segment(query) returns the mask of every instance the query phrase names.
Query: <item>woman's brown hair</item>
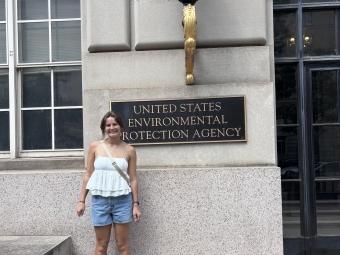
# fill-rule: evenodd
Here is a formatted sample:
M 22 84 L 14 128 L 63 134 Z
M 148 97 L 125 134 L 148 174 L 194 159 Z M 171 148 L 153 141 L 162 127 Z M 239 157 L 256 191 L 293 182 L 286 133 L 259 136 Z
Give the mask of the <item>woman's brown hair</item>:
M 105 137 L 105 132 L 106 120 L 110 117 L 114 118 L 115 120 L 122 129 L 123 131 L 124 129 L 124 125 L 122 121 L 122 120 L 118 114 L 112 111 L 108 111 L 104 116 L 101 121 L 100 128 L 102 132 L 102 139 L 106 138 Z

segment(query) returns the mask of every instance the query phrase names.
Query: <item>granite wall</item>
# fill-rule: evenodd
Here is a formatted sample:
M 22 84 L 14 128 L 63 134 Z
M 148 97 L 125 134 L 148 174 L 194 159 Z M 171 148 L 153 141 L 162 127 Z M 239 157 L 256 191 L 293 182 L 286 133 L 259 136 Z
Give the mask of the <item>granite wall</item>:
M 275 167 L 212 167 L 210 168 L 199 168 L 139 169 L 138 174 L 140 185 L 140 200 L 143 217 L 141 222 L 132 224 L 131 235 L 131 242 L 132 254 L 144 255 L 181 254 L 195 255 L 200 254 L 219 255 L 223 254 L 230 255 L 240 254 L 245 255 L 282 255 L 280 178 L 279 169 Z M 85 216 L 77 218 L 75 208 L 78 200 L 80 185 L 83 175 L 83 171 L 72 170 L 54 171 L 15 171 L 1 172 L 0 177 L 2 195 L 0 197 L 0 236 L 17 236 L 21 235 L 36 236 L 72 236 L 74 254 L 81 255 L 92 255 L 95 243 L 95 236 L 90 221 L 90 196 L 88 197 Z M 115 249 L 114 242 L 110 243 L 109 254 L 118 254 Z

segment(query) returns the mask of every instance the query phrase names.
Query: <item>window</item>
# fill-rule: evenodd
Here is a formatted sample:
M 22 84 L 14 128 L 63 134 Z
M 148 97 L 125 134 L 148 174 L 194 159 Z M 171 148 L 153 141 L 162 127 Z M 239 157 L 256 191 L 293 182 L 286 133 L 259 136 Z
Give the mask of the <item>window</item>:
M 274 17 L 274 41 L 275 57 L 296 57 L 295 38 L 295 12 L 278 12 Z
M 8 66 L 7 61 L 7 29 L 6 4 L 5 0 L 0 0 L 0 131 L 1 129 L 0 136 L 0 151 L 9 151 L 9 92 Z
M 274 0 L 274 33 L 276 108 L 278 165 L 281 169 L 282 207 L 283 211 L 283 229 L 285 254 L 340 254 L 338 243 L 340 242 L 340 225 L 337 219 L 340 211 L 340 111 L 340 35 L 339 31 L 340 19 L 340 0 Z
M 0 151 L 9 151 L 9 89 L 8 74 L 8 70 L 4 69 L 0 69 L 0 131 L 1 129 L 0 136 Z
M 81 31 L 80 0 L 16 0 L 14 4 L 12 1 L 0 0 L 0 126 L 1 130 L 0 139 L 0 157 L 8 157 L 9 151 L 11 157 L 59 156 L 79 156 L 83 154 L 82 93 L 81 66 Z
M 337 55 L 336 43 L 335 14 L 335 10 L 326 10 L 318 11 L 312 10 L 314 11 L 303 11 L 303 32 L 301 40 L 302 40 L 304 56 L 312 56 L 333 55 Z
M 22 129 L 22 150 L 63 149 L 79 149 L 83 147 L 82 132 L 83 134 L 82 123 L 81 71 L 79 66 L 71 67 L 39 68 L 26 68 L 22 70 Z
M 19 63 L 61 62 L 68 61 L 78 61 L 81 59 L 80 16 L 80 4 L 79 0 L 48 0 L 31 1 L 29 0 L 18 0 L 18 8 L 17 12 L 18 22 L 18 35 L 19 41 L 18 45 L 19 55 Z
M 6 64 L 7 62 L 7 48 L 6 29 L 6 15 L 5 0 L 0 0 L 0 65 L 2 64 Z

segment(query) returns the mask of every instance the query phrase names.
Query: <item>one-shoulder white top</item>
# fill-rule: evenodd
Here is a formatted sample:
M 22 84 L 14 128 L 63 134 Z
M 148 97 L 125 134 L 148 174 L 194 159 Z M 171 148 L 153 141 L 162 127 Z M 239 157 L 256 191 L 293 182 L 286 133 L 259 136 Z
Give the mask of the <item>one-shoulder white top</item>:
M 99 195 L 105 197 L 109 197 L 111 196 L 113 197 L 130 194 L 131 189 L 126 181 L 119 173 L 112 164 L 109 157 L 104 157 L 100 156 L 95 159 L 94 164 L 94 171 L 91 176 L 87 184 L 86 189 L 90 190 L 93 195 Z M 128 163 L 125 158 L 114 158 L 114 159 L 119 167 L 126 175 L 128 179 L 130 179 L 127 173 Z

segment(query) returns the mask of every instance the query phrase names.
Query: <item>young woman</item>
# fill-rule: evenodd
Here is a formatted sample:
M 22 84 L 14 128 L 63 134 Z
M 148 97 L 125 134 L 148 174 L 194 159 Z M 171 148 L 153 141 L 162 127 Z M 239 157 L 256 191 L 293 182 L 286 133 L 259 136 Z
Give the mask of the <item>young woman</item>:
M 124 128 L 121 118 L 116 113 L 111 111 L 106 114 L 103 118 L 100 125 L 102 133 L 102 140 L 92 142 L 88 152 L 86 172 L 84 178 L 80 198 L 76 209 L 78 216 L 83 216 L 85 209 L 85 199 L 89 190 L 91 191 L 92 195 L 91 220 L 95 230 L 96 240 L 95 255 L 106 255 L 111 233 L 111 227 L 114 227 L 116 242 L 120 255 L 130 255 L 129 238 L 130 222 L 134 219 L 135 223 L 139 221 L 141 217 L 141 212 L 139 208 L 138 195 L 138 188 L 136 172 L 136 152 L 134 148 L 121 140 L 120 135 Z M 114 162 L 112 164 L 112 157 Z

